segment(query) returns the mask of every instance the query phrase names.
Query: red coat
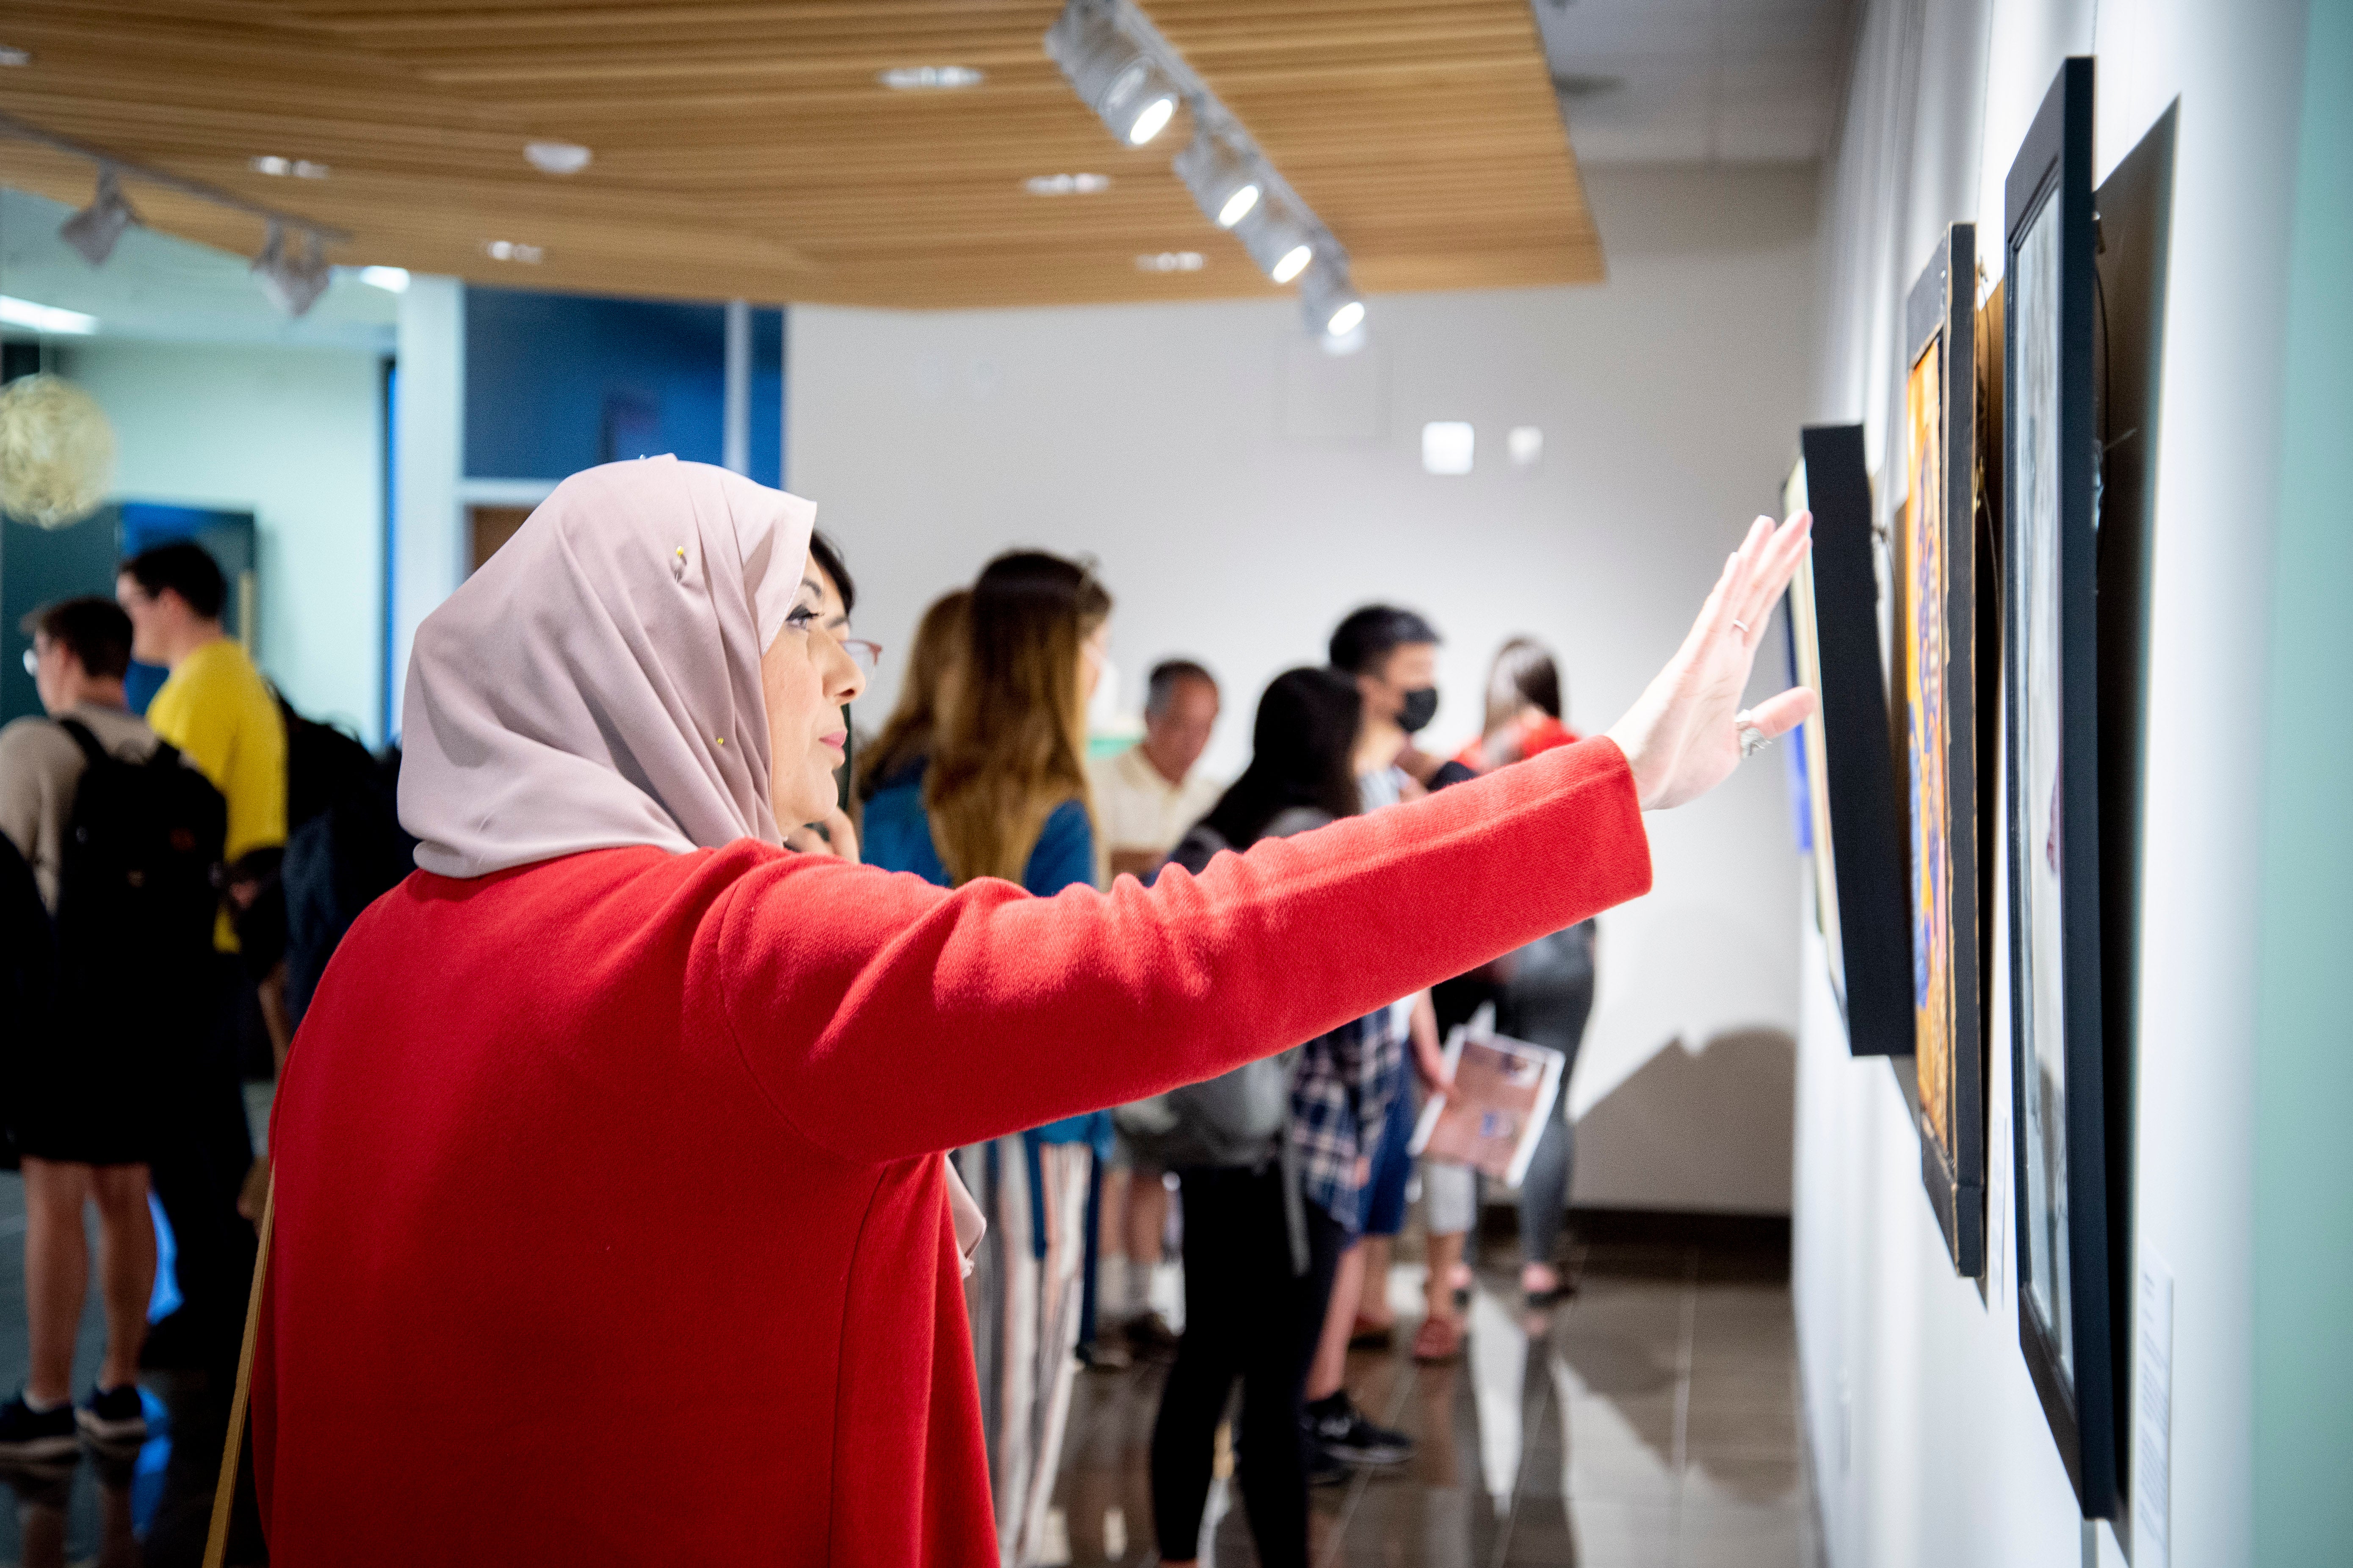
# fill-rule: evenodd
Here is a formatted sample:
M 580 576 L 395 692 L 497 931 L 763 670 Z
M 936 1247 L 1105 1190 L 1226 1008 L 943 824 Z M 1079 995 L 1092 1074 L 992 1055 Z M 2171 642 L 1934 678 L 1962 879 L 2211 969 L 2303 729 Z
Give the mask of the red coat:
M 650 847 L 595 851 L 468 881 L 417 873 L 366 911 L 335 956 L 306 1020 L 272 1119 L 278 1226 L 254 1378 L 254 1447 L 272 1561 L 280 1568 L 419 1563 L 995 1564 L 996 1546 L 970 1342 L 937 1152 L 1204 1078 L 1292 1044 L 1648 889 L 1648 843 L 1621 753 L 1606 741 L 1566 749 L 1412 805 L 1219 858 L 1204 874 L 1035 899 L 997 881 L 957 889 L 745 842 L 678 857 Z

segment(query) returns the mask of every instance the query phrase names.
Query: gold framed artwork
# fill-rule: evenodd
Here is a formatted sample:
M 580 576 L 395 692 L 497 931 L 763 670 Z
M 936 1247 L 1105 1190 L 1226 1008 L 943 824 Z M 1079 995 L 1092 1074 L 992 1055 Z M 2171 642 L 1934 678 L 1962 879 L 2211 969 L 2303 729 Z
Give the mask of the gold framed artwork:
M 1899 524 L 1894 646 L 1900 704 L 1906 816 L 1911 994 L 1923 1177 L 1957 1272 L 1976 1278 L 1985 1268 L 1985 1091 L 1982 991 L 1979 776 L 1978 443 L 1975 237 L 1973 225 L 1956 224 L 1948 229 L 1907 299 L 1905 444 L 1907 491 Z

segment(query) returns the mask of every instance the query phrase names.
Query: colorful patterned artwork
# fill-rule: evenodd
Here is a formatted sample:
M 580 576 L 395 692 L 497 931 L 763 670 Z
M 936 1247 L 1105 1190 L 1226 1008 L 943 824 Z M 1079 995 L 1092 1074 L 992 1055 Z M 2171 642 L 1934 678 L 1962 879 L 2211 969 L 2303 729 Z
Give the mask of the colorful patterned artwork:
M 1935 337 L 1912 369 L 1907 386 L 1910 471 L 1901 634 L 1908 774 L 1912 789 L 1910 858 L 1915 1066 L 1923 1113 L 1939 1143 L 1949 1152 L 1955 1144 L 1950 1089 L 1955 1047 L 1954 876 L 1948 770 L 1951 715 L 1947 689 L 1950 652 L 1947 638 L 1947 558 L 1944 413 L 1944 339 Z
M 1923 1176 L 1957 1272 L 1979 1275 L 1984 1260 L 1985 1131 L 1981 985 L 1983 863 L 1979 764 L 1987 751 L 1980 733 L 2000 638 L 1987 637 L 1978 571 L 1990 524 L 1984 513 L 1983 356 L 1978 353 L 1974 225 L 1955 224 L 1939 243 L 1908 299 L 1903 445 L 1906 497 L 1892 552 L 1894 591 L 1891 651 L 1901 715 L 1900 763 L 1905 781 L 1910 1031 Z

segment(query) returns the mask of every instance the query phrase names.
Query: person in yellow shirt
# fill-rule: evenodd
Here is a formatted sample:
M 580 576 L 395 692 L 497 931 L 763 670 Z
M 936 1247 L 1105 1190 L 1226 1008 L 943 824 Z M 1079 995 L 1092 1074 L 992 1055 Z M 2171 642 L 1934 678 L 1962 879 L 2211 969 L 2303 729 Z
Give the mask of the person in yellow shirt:
M 190 1035 L 171 1089 L 182 1110 L 167 1128 L 151 1171 L 153 1187 L 175 1234 L 175 1275 L 185 1304 L 152 1330 L 142 1363 L 156 1367 L 234 1366 L 256 1245 L 255 1234 L 237 1208 L 255 1163 L 238 1071 L 243 1018 L 258 1004 L 281 1062 L 284 1053 L 282 920 L 268 920 L 260 900 L 283 899 L 274 873 L 287 834 L 286 728 L 274 694 L 244 649 L 222 629 L 227 582 L 211 555 L 193 542 L 175 542 L 146 550 L 121 565 L 116 596 L 132 621 L 133 658 L 169 668 L 170 675 L 149 706 L 147 722 L 219 788 L 227 802 L 227 898 L 217 928 L 215 993 L 190 1000 Z

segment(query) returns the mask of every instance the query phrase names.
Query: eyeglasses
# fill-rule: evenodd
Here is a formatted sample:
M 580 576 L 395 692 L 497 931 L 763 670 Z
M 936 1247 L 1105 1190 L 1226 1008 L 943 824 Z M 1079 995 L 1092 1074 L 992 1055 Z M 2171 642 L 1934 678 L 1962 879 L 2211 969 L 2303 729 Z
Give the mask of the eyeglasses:
M 883 652 L 881 645 L 873 641 L 860 638 L 841 639 L 840 647 L 865 674 L 871 675 L 876 671 Z

